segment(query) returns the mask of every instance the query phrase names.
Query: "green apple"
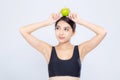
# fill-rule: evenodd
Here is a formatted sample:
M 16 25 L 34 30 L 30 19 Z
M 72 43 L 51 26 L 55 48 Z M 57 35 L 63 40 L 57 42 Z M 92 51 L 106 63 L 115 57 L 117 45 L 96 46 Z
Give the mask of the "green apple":
M 64 8 L 60 10 L 62 11 L 61 12 L 62 16 L 68 16 L 70 12 L 69 8 Z

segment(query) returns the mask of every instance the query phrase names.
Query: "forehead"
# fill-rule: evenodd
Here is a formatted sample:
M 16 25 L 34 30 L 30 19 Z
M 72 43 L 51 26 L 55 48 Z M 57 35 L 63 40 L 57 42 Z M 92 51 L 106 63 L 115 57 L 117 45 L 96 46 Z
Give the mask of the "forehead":
M 59 21 L 57 24 L 57 26 L 62 27 L 70 27 L 70 26 L 67 22 L 63 21 Z

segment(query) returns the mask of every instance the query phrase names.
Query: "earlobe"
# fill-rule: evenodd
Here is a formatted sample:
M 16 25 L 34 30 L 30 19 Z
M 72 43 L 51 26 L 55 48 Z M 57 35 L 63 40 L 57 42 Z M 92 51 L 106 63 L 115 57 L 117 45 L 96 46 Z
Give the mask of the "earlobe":
M 76 32 L 77 31 L 74 31 L 72 36 L 74 36 Z
M 75 30 L 73 34 L 75 35 L 76 31 Z

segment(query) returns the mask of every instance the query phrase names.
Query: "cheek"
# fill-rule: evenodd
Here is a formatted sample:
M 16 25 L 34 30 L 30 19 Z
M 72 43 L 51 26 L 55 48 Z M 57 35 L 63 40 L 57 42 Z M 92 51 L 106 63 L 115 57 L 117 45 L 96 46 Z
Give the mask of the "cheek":
M 71 38 L 73 33 L 72 32 L 68 32 L 67 34 L 66 32 L 66 36 L 69 38 Z
M 59 32 L 57 31 L 55 31 L 55 35 L 58 36 L 59 34 Z

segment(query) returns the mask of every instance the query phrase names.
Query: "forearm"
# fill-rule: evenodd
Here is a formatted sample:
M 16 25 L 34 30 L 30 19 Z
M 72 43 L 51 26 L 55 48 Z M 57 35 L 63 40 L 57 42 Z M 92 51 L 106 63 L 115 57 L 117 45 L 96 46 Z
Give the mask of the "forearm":
M 39 22 L 27 25 L 20 28 L 20 31 L 23 31 L 29 33 L 29 34 L 38 29 L 49 25 L 51 24 L 46 20 L 42 22 Z
M 82 25 L 87 28 L 91 30 L 97 34 L 97 35 L 102 34 L 106 34 L 106 30 L 102 27 L 91 23 L 84 20 L 81 20 L 81 22 L 80 20 L 78 24 Z

